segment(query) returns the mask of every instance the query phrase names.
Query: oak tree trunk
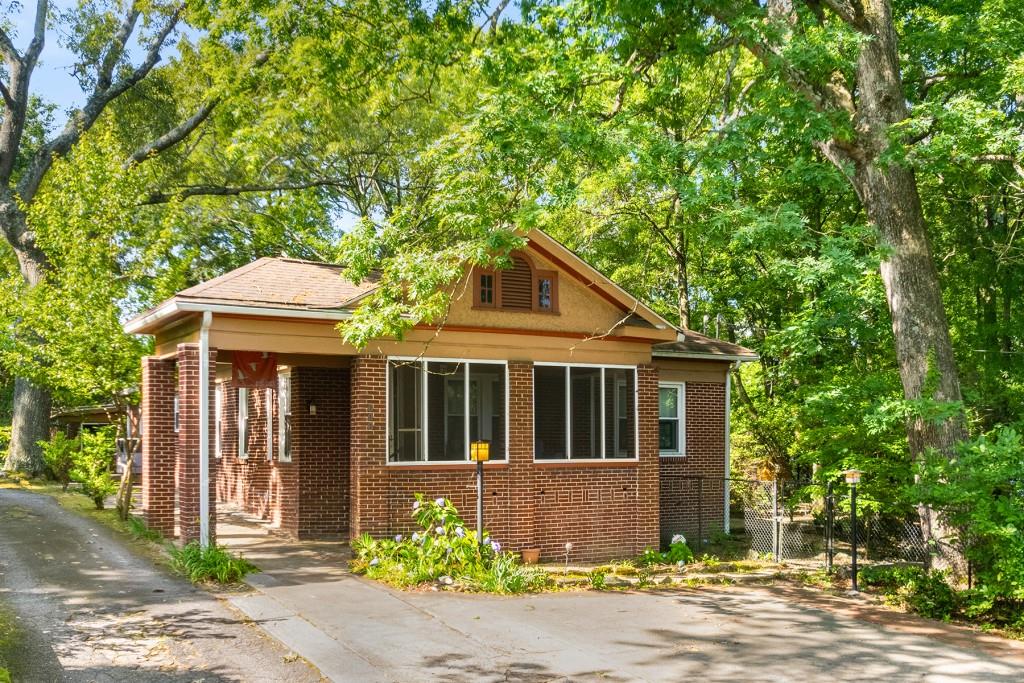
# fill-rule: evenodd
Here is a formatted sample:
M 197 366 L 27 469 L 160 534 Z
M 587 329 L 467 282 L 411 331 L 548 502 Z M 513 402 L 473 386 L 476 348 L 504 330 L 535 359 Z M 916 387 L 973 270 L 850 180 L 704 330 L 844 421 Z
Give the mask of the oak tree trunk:
M 11 471 L 19 471 L 38 476 L 45 469 L 40 442 L 49 438 L 52 397 L 49 389 L 37 385 L 19 376 L 15 381 L 15 388 L 13 398 L 12 434 L 4 469 Z M 33 234 L 28 229 L 24 213 L 12 198 L 5 193 L 0 199 L 0 228 L 5 236 L 11 236 L 9 242 L 18 260 L 20 273 L 26 285 L 32 287 L 41 282 L 47 267 L 47 260 L 44 252 L 36 246 Z
M 896 35 L 889 0 L 866 0 L 863 4 L 870 39 L 863 41 L 857 65 L 858 104 L 854 121 L 859 151 L 853 180 L 871 222 L 878 228 L 880 242 L 886 254 L 880 268 L 892 321 L 897 361 L 906 400 L 930 399 L 942 403 L 961 401 L 960 385 L 937 272 L 932 253 L 914 171 L 896 162 L 883 162 L 881 158 L 888 147 L 891 126 L 907 118 L 908 112 L 900 74 Z M 906 426 L 911 456 L 917 458 L 932 449 L 951 456 L 957 443 L 968 437 L 962 414 L 939 420 L 928 420 L 916 415 L 908 419 Z M 936 511 L 920 508 L 923 533 L 939 553 L 939 562 L 957 564 L 959 553 L 948 540 L 953 535 Z

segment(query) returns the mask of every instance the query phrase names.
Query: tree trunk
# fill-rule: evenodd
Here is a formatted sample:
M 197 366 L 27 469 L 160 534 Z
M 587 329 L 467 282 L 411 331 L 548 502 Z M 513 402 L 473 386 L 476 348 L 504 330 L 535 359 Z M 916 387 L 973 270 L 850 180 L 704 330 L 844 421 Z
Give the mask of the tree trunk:
M 16 378 L 13 400 L 13 416 L 11 441 L 5 465 L 5 470 L 23 472 L 35 476 L 41 474 L 44 469 L 42 450 L 38 442 L 49 438 L 51 396 L 49 391 L 34 385 L 24 378 Z
M 52 397 L 49 390 L 19 377 L 15 382 L 13 401 L 12 434 L 8 453 L 4 468 L 9 471 L 21 471 L 33 475 L 42 474 L 44 467 L 41 448 L 38 442 L 49 439 L 50 415 Z M 18 260 L 20 273 L 27 286 L 32 287 L 41 282 L 48 266 L 46 255 L 35 243 L 34 236 L 28 228 L 25 214 L 7 192 L 0 196 L 0 228 L 11 246 Z
M 866 0 L 863 10 L 871 38 L 863 42 L 857 65 L 858 104 L 855 119 L 859 152 L 853 179 L 872 223 L 876 226 L 886 256 L 880 268 L 891 315 L 898 367 L 906 400 L 929 399 L 940 403 L 961 401 L 960 384 L 941 293 L 938 273 L 933 259 L 914 171 L 898 163 L 882 163 L 880 159 L 889 146 L 890 127 L 909 116 L 901 79 L 896 37 L 889 0 Z M 952 456 L 956 444 L 968 437 L 963 416 L 959 413 L 943 420 L 927 420 L 920 416 L 909 417 L 906 426 L 911 457 L 918 458 L 931 449 Z M 960 553 L 947 541 L 952 534 L 936 511 L 921 507 L 922 531 L 938 552 L 941 563 L 957 565 Z

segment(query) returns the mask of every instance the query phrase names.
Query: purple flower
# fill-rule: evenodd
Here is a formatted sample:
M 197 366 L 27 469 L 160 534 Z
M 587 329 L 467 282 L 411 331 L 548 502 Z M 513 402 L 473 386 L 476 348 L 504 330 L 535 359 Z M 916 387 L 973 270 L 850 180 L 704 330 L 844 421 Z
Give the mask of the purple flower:
M 369 566 L 374 567 L 372 566 L 377 566 L 379 563 L 379 559 L 375 557 L 370 561 Z
M 439 497 L 435 500 L 435 504 L 440 507 L 441 507 L 445 505 L 445 500 L 443 497 Z
M 445 532 L 445 530 L 443 526 L 437 526 L 435 529 L 436 533 L 439 534 L 443 535 Z
M 420 501 L 415 501 L 412 506 L 413 511 L 415 511 L 419 509 L 421 505 Z
M 420 541 L 419 540 L 419 534 L 415 532 L 414 531 L 410 539 L 414 542 Z
M 459 526 L 460 527 L 456 527 L 455 532 L 456 535 L 461 538 L 465 536 L 465 531 L 463 527 Z
M 496 541 L 491 541 L 490 545 L 494 553 L 499 553 L 501 549 L 501 544 Z
M 402 534 L 397 534 L 394 538 L 395 542 L 399 542 L 400 543 L 403 539 L 404 538 Z

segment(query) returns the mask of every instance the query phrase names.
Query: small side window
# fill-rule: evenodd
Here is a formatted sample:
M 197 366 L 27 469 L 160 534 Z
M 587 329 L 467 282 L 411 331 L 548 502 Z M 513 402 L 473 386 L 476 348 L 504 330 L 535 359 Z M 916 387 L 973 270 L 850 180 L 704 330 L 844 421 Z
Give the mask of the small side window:
M 535 282 L 536 310 L 544 312 L 557 312 L 558 308 L 557 299 L 557 274 L 553 271 L 538 271 Z
M 493 306 L 494 302 L 494 275 L 490 273 L 484 273 L 479 276 L 480 280 L 479 285 L 479 296 L 478 303 L 483 306 Z

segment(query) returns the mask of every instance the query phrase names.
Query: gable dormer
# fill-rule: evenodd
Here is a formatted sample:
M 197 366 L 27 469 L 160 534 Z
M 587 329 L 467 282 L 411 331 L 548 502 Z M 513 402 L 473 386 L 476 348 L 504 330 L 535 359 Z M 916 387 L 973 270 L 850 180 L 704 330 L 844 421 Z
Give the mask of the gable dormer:
M 473 273 L 474 289 L 474 301 L 473 308 L 558 314 L 558 271 L 539 269 L 529 255 L 521 251 L 516 251 L 509 255 L 513 265 L 509 268 L 497 271 L 489 269 L 475 268 Z

